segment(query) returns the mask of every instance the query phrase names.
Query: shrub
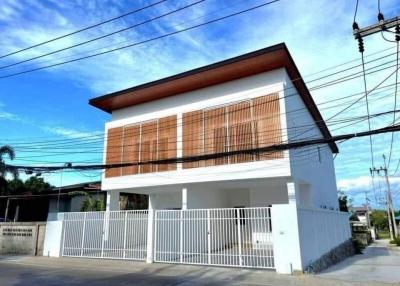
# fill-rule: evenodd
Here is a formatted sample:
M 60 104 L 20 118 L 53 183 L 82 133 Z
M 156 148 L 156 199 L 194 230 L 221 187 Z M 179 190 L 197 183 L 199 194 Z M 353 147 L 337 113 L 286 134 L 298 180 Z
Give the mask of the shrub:
M 361 243 L 358 239 L 354 239 L 352 240 L 355 253 L 356 254 L 361 254 L 364 252 L 362 252 L 365 247 L 362 242 Z
M 390 244 L 394 244 L 398 246 L 400 246 L 400 237 L 399 237 L 395 238 L 395 239 L 390 241 Z

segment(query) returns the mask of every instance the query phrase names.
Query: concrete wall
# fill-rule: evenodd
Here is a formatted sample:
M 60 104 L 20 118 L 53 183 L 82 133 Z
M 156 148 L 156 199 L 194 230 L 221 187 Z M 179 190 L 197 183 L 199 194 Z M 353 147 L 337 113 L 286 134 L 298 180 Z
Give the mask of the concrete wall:
M 298 149 L 293 149 L 289 150 L 290 158 L 291 172 L 294 179 L 299 186 L 300 205 L 317 208 L 338 209 L 338 203 L 336 181 L 332 152 L 330 148 L 327 144 L 311 146 Z M 306 140 L 312 138 L 323 138 L 320 131 L 301 98 L 294 87 L 288 76 L 286 76 L 285 89 L 285 102 L 287 114 L 288 137 L 290 141 Z
M 43 251 L 44 236 L 46 224 L 42 223 L 27 223 L 19 222 L 17 223 L 0 223 L 0 254 L 19 254 L 38 255 L 42 255 Z
M 306 208 L 298 208 L 298 220 L 300 235 L 301 255 L 303 267 L 306 267 L 333 249 L 351 238 L 351 233 L 348 213 L 327 210 Z
M 233 103 L 242 100 L 262 96 L 276 92 L 283 96 L 283 83 L 285 75 L 284 68 L 272 71 L 193 91 L 154 101 L 114 111 L 112 115 L 112 121 L 107 123 L 105 129 L 144 121 L 171 115 L 178 115 L 178 120 L 183 113 L 223 104 Z M 132 175 L 109 178 L 102 177 L 102 187 L 106 190 L 117 190 L 124 191 L 134 188 L 203 182 L 222 181 L 245 179 L 290 176 L 290 170 L 288 156 L 282 159 L 245 163 L 180 170 L 174 171 L 156 173 Z M 283 131 L 282 138 L 286 141 L 286 134 L 285 105 L 282 99 L 280 103 L 281 113 L 281 122 Z M 178 124 L 178 155 L 181 150 L 181 142 L 182 126 Z

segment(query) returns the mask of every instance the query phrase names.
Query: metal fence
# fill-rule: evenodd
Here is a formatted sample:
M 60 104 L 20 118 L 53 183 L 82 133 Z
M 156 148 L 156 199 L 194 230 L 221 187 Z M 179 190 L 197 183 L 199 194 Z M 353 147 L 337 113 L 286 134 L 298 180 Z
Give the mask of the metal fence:
M 148 210 L 134 210 L 132 211 L 89 212 L 79 212 L 65 213 L 62 215 L 63 223 L 62 256 L 86 257 L 97 258 L 122 259 L 146 260 L 148 216 Z
M 155 210 L 155 261 L 160 262 L 213 265 L 261 268 L 274 268 L 274 259 L 271 223 L 271 208 L 235 208 L 213 209 L 167 210 Z

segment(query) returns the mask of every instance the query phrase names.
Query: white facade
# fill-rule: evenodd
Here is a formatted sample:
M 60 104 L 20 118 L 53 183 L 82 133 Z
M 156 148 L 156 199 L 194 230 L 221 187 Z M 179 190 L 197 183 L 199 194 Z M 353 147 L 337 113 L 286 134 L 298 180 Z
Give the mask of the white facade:
M 319 251 L 307 252 L 307 233 L 299 229 L 309 222 L 301 209 L 327 210 L 338 211 L 338 204 L 332 151 L 328 145 L 323 145 L 284 151 L 284 156 L 280 159 L 188 169 L 183 169 L 181 164 L 173 171 L 122 176 L 107 178 L 103 175 L 101 188 L 108 191 L 107 205 L 109 210 L 117 210 L 119 192 L 150 194 L 150 217 L 153 209 L 197 209 L 272 206 L 272 216 L 275 262 L 277 271 L 281 273 L 291 273 L 296 270 L 303 270 L 309 263 L 318 258 Z M 304 103 L 294 87 L 285 69 L 281 68 L 236 80 L 141 104 L 118 110 L 112 112 L 112 120 L 106 124 L 105 129 L 142 122 L 171 115 L 177 115 L 177 151 L 178 157 L 182 155 L 182 114 L 186 112 L 233 103 L 246 99 L 259 97 L 272 93 L 278 93 L 280 98 L 280 114 L 283 142 L 292 141 L 322 136 Z M 344 236 L 322 248 L 325 252 L 348 238 L 348 231 L 344 225 Z M 152 232 L 151 225 L 148 230 Z

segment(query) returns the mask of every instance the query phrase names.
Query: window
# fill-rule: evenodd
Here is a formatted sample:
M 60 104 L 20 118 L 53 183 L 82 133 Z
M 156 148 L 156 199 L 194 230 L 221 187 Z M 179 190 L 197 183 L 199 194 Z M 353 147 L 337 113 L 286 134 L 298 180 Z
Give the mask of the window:
M 176 157 L 177 126 L 176 115 L 167 117 L 147 122 L 139 123 L 122 127 L 108 129 L 106 155 L 106 164 L 113 164 L 143 162 L 153 161 L 172 158 Z M 171 164 L 145 164 L 128 166 L 120 168 L 110 168 L 105 171 L 105 176 L 108 177 L 166 171 L 176 169 L 176 163 Z
M 244 150 L 268 146 L 281 143 L 280 113 L 279 108 L 279 98 L 278 94 L 272 94 L 260 97 L 219 108 L 202 110 L 195 111 L 183 114 L 183 157 L 209 154 L 216 154 L 224 152 Z M 227 164 L 249 162 L 257 160 L 264 160 L 282 158 L 284 152 L 279 151 L 266 154 L 240 154 L 219 158 L 209 159 L 204 162 L 183 163 L 183 168 L 189 168 Z

